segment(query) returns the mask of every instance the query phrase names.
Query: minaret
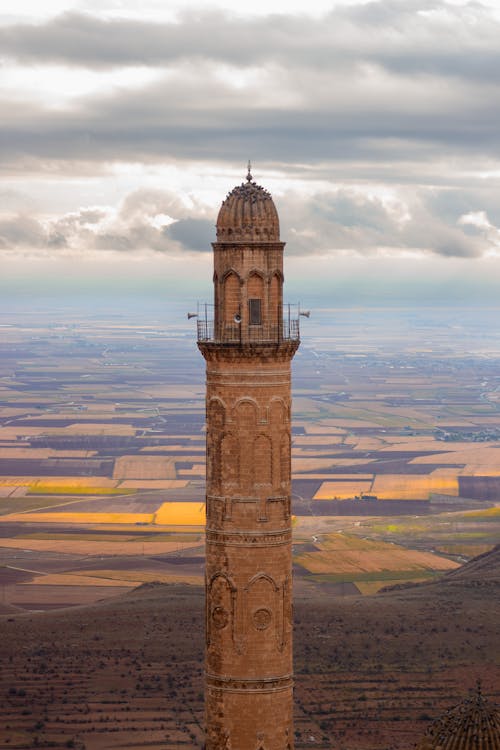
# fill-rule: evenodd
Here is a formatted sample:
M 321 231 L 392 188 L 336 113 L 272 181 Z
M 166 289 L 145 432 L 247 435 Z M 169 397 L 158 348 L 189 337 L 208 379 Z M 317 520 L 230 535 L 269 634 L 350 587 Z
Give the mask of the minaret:
M 253 181 L 249 166 L 246 182 L 232 189 L 222 204 L 217 221 L 217 240 L 214 244 L 214 317 L 198 320 L 198 346 L 206 361 L 207 479 L 206 506 L 206 750 L 290 750 L 294 747 L 293 722 L 291 532 L 291 361 L 299 343 L 298 319 L 283 318 L 283 244 L 280 240 L 278 215 L 270 194 Z

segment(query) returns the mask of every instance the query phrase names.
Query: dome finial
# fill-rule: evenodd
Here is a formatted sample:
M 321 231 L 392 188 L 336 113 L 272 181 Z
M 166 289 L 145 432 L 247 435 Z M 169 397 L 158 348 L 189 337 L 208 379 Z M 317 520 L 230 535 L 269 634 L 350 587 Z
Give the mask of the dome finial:
M 251 172 L 251 163 L 249 159 L 247 167 L 247 174 L 246 178 L 247 182 L 251 182 L 253 179 Z

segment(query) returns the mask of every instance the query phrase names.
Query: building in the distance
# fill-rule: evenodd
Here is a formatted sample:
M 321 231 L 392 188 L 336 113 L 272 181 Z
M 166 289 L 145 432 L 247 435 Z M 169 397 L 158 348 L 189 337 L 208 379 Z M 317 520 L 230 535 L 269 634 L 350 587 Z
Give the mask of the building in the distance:
M 497 706 L 486 700 L 482 694 L 480 683 L 478 682 L 475 694 L 469 697 L 448 711 L 431 724 L 422 740 L 417 744 L 417 750 L 500 750 L 500 712 Z
M 217 220 L 217 240 L 214 244 L 214 313 L 198 319 L 198 345 L 206 361 L 207 477 L 206 504 L 206 750 L 290 750 L 294 747 L 293 722 L 291 540 L 291 361 L 299 344 L 298 316 L 292 319 L 287 308 L 283 316 L 283 243 L 280 239 L 278 214 L 270 194 L 254 182 L 249 170 L 245 183 L 234 188 L 223 202 Z

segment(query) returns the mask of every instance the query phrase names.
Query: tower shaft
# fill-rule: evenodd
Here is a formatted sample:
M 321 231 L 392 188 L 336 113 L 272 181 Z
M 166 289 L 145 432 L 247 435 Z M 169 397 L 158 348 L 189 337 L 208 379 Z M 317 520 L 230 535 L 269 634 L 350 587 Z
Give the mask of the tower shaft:
M 223 241 L 214 244 L 214 320 L 199 322 L 198 345 L 206 361 L 207 486 L 206 503 L 206 750 L 291 750 L 293 746 L 292 585 L 291 530 L 291 360 L 298 346 L 298 325 L 293 326 L 282 318 L 282 263 L 284 243 L 271 233 L 279 231 L 276 211 L 269 194 L 251 183 L 234 189 L 221 209 L 217 226 Z M 243 225 L 245 237 L 236 242 L 228 238 Z

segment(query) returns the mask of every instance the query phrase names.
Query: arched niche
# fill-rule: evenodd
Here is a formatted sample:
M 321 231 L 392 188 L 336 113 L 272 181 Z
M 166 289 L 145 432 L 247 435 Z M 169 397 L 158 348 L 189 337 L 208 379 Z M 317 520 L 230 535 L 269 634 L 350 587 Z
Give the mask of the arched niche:
M 254 399 L 246 397 L 239 400 L 236 403 L 233 410 L 233 417 L 239 429 L 245 430 L 250 429 L 255 429 L 257 423 L 259 410 L 257 402 Z
M 252 490 L 254 477 L 254 444 L 258 415 L 258 407 L 255 401 L 250 399 L 242 399 L 235 405 L 234 416 L 237 425 L 239 450 L 238 448 L 239 462 L 239 486 L 241 491 L 249 493 Z
M 214 574 L 208 583 L 207 590 L 207 639 L 209 643 L 218 636 L 224 640 L 233 640 L 235 603 L 237 590 L 234 584 L 227 574 L 219 572 Z
M 291 456 L 290 458 L 291 445 L 290 436 L 286 433 L 282 433 L 280 441 L 280 482 L 282 490 L 287 490 L 291 476 Z
M 238 442 L 234 433 L 225 433 L 222 438 L 220 445 L 221 479 L 222 491 L 227 486 L 233 486 L 238 483 L 239 475 L 239 457 Z
M 271 441 L 268 436 L 260 434 L 256 437 L 254 445 L 254 480 L 258 485 L 271 486 L 272 482 L 272 448 Z
M 284 425 L 287 420 L 287 407 L 283 398 L 275 397 L 271 399 L 269 407 L 269 415 L 271 428 L 278 428 Z
M 226 407 L 222 399 L 213 396 L 208 403 L 207 408 L 207 418 L 209 422 L 211 430 L 220 430 L 224 427 L 226 419 Z
M 283 278 L 280 272 L 277 271 L 272 274 L 269 285 L 269 318 L 272 325 L 276 326 L 280 325 L 282 314 L 282 292 Z
M 241 303 L 240 298 L 240 277 L 236 272 L 231 270 L 224 276 L 222 285 L 223 312 L 222 316 L 225 325 L 232 326 L 236 315 L 241 313 L 240 307 Z

